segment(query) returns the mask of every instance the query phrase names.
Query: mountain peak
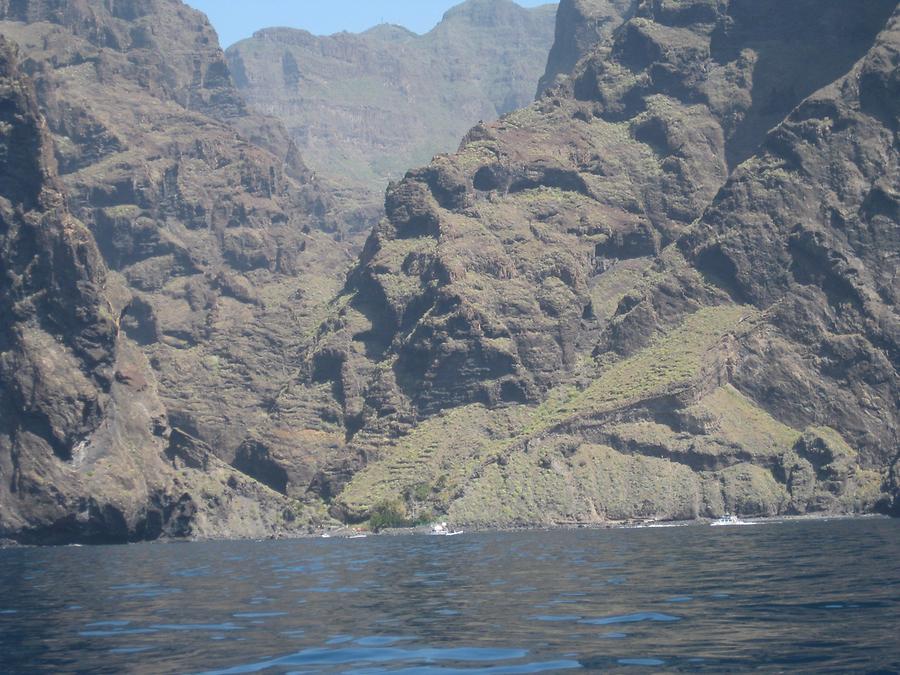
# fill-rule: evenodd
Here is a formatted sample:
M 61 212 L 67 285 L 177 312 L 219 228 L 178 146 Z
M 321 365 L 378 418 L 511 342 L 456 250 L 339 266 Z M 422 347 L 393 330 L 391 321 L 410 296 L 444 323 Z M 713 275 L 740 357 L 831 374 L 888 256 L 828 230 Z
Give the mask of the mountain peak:
M 387 23 L 383 23 L 372 27 L 361 34 L 387 42 L 405 41 L 418 38 L 418 34 L 401 25 Z
M 526 8 L 511 0 L 466 0 L 443 13 L 442 23 L 463 20 L 483 26 L 495 25 L 499 21 L 506 17 L 513 16 L 528 16 L 550 11 L 556 5 L 549 3 L 531 8 Z

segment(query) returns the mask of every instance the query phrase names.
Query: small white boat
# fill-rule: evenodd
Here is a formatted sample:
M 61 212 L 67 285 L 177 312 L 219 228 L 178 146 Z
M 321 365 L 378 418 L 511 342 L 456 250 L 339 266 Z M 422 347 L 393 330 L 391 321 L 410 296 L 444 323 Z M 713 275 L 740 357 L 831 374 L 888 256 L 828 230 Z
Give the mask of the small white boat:
M 348 537 L 346 538 L 351 539 L 367 538 L 368 535 L 361 533 L 357 534 L 355 534 Z
M 453 531 L 449 529 L 446 522 L 441 522 L 433 525 L 429 534 L 436 536 L 453 536 L 458 535 L 463 533 L 463 531 Z
M 711 526 L 730 526 L 753 525 L 756 523 L 744 521 L 733 515 L 726 515 L 710 523 Z

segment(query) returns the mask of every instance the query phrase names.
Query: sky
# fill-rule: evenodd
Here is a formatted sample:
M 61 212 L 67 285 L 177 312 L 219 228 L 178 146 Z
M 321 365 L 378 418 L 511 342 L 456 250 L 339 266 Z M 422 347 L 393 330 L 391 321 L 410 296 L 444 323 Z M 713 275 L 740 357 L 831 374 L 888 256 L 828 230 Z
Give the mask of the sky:
M 446 10 L 457 4 L 462 0 L 251 0 L 184 0 L 190 5 L 206 13 L 218 33 L 223 49 L 263 28 L 282 26 L 304 29 L 318 35 L 326 35 L 342 31 L 360 32 L 380 23 L 398 24 L 420 34 L 428 31 L 438 23 Z M 521 5 L 528 7 L 536 6 L 555 0 L 515 0 Z

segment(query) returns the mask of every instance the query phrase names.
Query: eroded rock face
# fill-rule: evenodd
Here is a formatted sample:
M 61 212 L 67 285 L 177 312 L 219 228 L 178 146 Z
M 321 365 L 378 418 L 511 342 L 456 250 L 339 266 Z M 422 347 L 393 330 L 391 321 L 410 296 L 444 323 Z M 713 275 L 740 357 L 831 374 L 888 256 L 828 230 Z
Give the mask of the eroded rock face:
M 350 189 L 345 198 L 362 205 L 373 201 L 380 211 L 387 181 L 402 177 L 408 168 L 429 161 L 435 154 L 455 149 L 466 130 L 479 120 L 490 120 L 533 101 L 534 86 L 544 67 L 553 38 L 554 5 L 526 9 L 509 0 L 467 0 L 449 11 L 435 28 L 421 37 L 398 26 L 381 25 L 360 34 L 341 33 L 326 37 L 314 36 L 304 31 L 281 28 L 267 29 L 228 48 L 227 57 L 238 86 L 255 108 L 275 115 L 283 121 L 308 162 L 316 171 Z
M 20 76 L 15 51 L 5 40 L 0 45 L 0 93 L 2 97 L 0 129 L 0 192 L 3 227 L 2 263 L 3 279 L 0 309 L 4 318 L 0 343 L 2 347 L 3 411 L 4 427 L 9 438 L 31 438 L 60 459 L 72 459 L 72 448 L 97 428 L 106 406 L 114 359 L 116 330 L 110 305 L 104 293 L 106 271 L 90 233 L 68 213 L 54 174 L 54 164 L 45 123 L 38 110 L 32 83 Z
M 354 440 L 371 460 L 337 498 L 343 513 L 360 514 L 380 498 L 406 495 L 409 509 L 431 508 L 474 523 L 509 523 L 714 515 L 728 510 L 754 514 L 886 509 L 892 489 L 888 472 L 898 447 L 896 317 L 897 189 L 895 3 L 666 1 L 641 3 L 535 105 L 469 132 L 459 151 L 410 174 L 387 192 L 387 221 L 376 228 L 351 279 L 344 310 L 330 325 L 317 353 L 361 427 Z M 809 457 L 812 436 L 842 451 L 840 476 Z M 512 420 L 482 422 L 484 406 Z M 383 444 L 384 433 L 406 433 L 411 435 Z M 458 424 L 482 431 L 462 434 Z
M 599 43 L 605 42 L 622 23 L 634 13 L 639 3 L 635 0 L 561 0 L 557 13 L 555 39 L 549 56 L 544 74 L 539 83 L 537 92 L 539 97 L 548 89 L 554 86 L 558 79 L 566 77 L 573 71 L 580 60 L 588 55 L 591 50 Z
M 214 32 L 202 14 L 175 0 L 29 2 L 0 3 L 0 32 L 19 44 L 25 70 L 34 80 L 72 212 L 91 231 L 121 295 L 121 327 L 149 359 L 159 383 L 162 402 L 173 425 L 206 443 L 218 458 L 230 464 L 245 441 L 252 440 L 290 463 L 301 496 L 322 458 L 341 452 L 343 432 L 331 397 L 311 390 L 294 397 L 288 386 L 295 376 L 297 358 L 330 300 L 341 287 L 355 244 L 345 220 L 335 214 L 330 191 L 317 183 L 279 122 L 250 112 L 234 84 Z
M 119 330 L 124 292 L 110 276 L 91 232 L 69 212 L 63 182 L 58 178 L 48 126 L 39 109 L 33 82 L 21 72 L 15 47 L 0 36 L 0 281 L 0 499 L 0 535 L 24 542 L 120 542 L 161 536 L 268 535 L 289 529 L 284 512 L 296 522 L 295 505 L 220 464 L 205 448 L 206 466 L 189 466 L 182 462 L 146 356 Z
M 329 196 L 304 168 L 275 123 L 248 113 L 218 70 L 221 52 L 202 49 L 196 78 L 161 66 L 152 26 L 171 24 L 184 45 L 203 38 L 205 22 L 175 2 L 84 3 L 4 3 L 0 31 L 21 43 L 25 76 L 10 74 L 2 124 L 3 311 L 16 319 L 0 331 L 0 467 L 3 471 L 3 536 L 69 538 L 274 534 L 309 522 L 298 496 L 349 521 L 362 521 L 379 502 L 400 500 L 412 518 L 437 513 L 461 522 L 497 525 L 712 516 L 898 510 L 898 337 L 898 16 L 895 1 L 646 0 L 622 10 L 617 24 L 578 33 L 579 20 L 600 3 L 572 3 L 561 33 L 599 36 L 592 48 L 578 45 L 577 64 L 533 105 L 470 131 L 456 154 L 440 156 L 388 188 L 384 220 L 374 228 L 348 277 Z
M 897 311 L 896 257 L 900 248 L 898 197 L 900 174 L 894 140 L 897 118 L 879 115 L 864 102 L 870 97 L 886 96 L 885 81 L 896 75 L 897 20 L 893 18 L 870 52 L 845 76 L 806 99 L 770 134 L 755 157 L 742 165 L 732 176 L 696 229 L 679 244 L 696 267 L 740 300 L 768 311 L 772 333 L 749 342 L 735 377 L 737 385 L 790 423 L 828 423 L 841 430 L 848 442 L 863 453 L 865 464 L 882 467 L 889 461 L 898 442 L 898 365 L 900 333 Z M 865 77 L 878 70 L 881 77 Z

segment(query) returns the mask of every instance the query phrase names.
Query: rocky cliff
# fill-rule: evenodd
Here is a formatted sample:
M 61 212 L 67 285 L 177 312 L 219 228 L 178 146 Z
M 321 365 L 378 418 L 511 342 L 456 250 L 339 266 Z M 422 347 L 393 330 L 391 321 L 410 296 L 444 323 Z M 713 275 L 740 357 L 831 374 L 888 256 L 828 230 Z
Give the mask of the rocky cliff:
M 388 187 L 385 213 L 351 267 L 350 231 L 330 191 L 306 168 L 278 122 L 248 111 L 205 19 L 176 0 L 0 2 L 0 33 L 19 45 L 19 57 L 5 44 L 0 62 L 0 308 L 6 321 L 0 331 L 0 536 L 49 541 L 275 534 L 314 524 L 324 513 L 356 523 L 376 512 L 401 520 L 440 516 L 475 525 L 594 523 L 643 518 L 900 511 L 898 256 L 900 12 L 896 0 L 645 0 L 635 3 L 565 0 L 540 100 L 467 133 L 456 154 L 439 156 Z
M 560 3 L 556 19 L 555 39 L 548 58 L 546 68 L 538 86 L 538 98 L 545 91 L 556 84 L 557 80 L 568 76 L 573 71 L 580 60 L 588 55 L 598 43 L 605 42 L 622 23 L 635 12 L 638 0 L 574 0 Z
M 346 305 L 321 336 L 314 356 L 320 376 L 333 379 L 357 431 L 352 440 L 367 464 L 344 485 L 348 470 L 332 471 L 334 511 L 354 520 L 384 500 L 397 500 L 409 513 L 443 512 L 460 522 L 498 524 L 712 516 L 728 511 L 753 515 L 889 509 L 896 496 L 898 433 L 897 270 L 897 14 L 894 0 L 861 3 L 687 0 L 645 1 L 595 45 L 570 74 L 535 104 L 470 132 L 456 155 L 441 157 L 388 189 L 387 220 L 374 230 L 344 296 Z M 570 16 L 586 10 L 570 1 L 559 8 L 563 34 Z
M 490 120 L 533 101 L 534 86 L 544 68 L 553 38 L 555 4 L 526 9 L 509 0 L 469 0 L 450 10 L 433 30 L 420 36 L 398 26 L 382 25 L 360 34 L 341 33 L 321 38 L 303 31 L 283 28 L 266 29 L 227 49 L 227 58 L 237 84 L 252 106 L 282 120 L 312 169 L 352 190 L 346 199 L 362 204 L 375 203 L 380 209 L 387 180 L 400 178 L 408 168 L 429 161 L 435 154 L 455 149 L 467 129 L 481 119 Z
M 340 286 L 354 246 L 346 221 L 335 215 L 329 191 L 317 183 L 279 123 L 250 112 L 234 85 L 215 35 L 204 16 L 175 0 L 39 2 L 0 3 L 0 33 L 18 45 L 22 70 L 46 121 L 45 156 L 58 170 L 56 183 L 69 212 L 77 221 L 115 295 L 109 317 L 152 369 L 150 380 L 158 381 L 159 405 L 169 425 L 223 466 L 236 465 L 284 493 L 285 481 L 269 470 L 269 454 L 296 468 L 298 482 L 309 481 L 326 450 L 336 445 L 325 426 L 330 403 L 310 389 L 287 410 L 272 411 L 272 401 L 296 370 L 295 357 Z M 95 424 L 98 404 L 80 402 L 75 390 L 68 415 Z M 67 460 L 81 433 L 78 426 L 56 438 L 58 456 Z M 136 454 L 154 456 L 156 440 L 125 436 Z M 40 192 L 31 170 L 20 171 L 21 150 L 13 169 L 20 183 Z M 98 376 L 89 362 L 76 368 L 90 380 Z M 119 386 L 110 371 L 100 384 Z M 88 314 L 80 313 L 84 327 L 96 323 Z
M 58 176 L 48 125 L 40 112 L 33 82 L 20 71 L 16 49 L 0 36 L 0 310 L 4 319 L 0 335 L 0 534 L 28 542 L 119 541 L 170 536 L 264 535 L 284 530 L 301 513 L 298 506 L 216 460 L 205 447 L 170 427 L 152 370 L 138 347 L 121 332 L 120 319 L 129 293 L 107 269 L 90 230 L 70 213 L 63 184 Z

